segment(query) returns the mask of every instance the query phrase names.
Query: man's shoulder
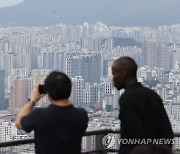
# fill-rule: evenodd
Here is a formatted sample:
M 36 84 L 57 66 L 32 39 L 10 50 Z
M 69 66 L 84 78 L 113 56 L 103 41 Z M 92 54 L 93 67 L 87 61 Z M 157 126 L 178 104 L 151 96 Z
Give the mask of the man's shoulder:
M 160 97 L 156 91 L 147 87 L 143 87 L 143 89 L 148 96 L 153 97 L 159 97 L 160 99 Z
M 153 95 L 157 95 L 157 93 L 155 92 L 156 91 L 148 87 L 146 87 L 142 85 L 140 86 L 134 91 L 132 92 L 136 93 L 140 93 L 138 92 L 143 93 L 148 93 Z
M 34 109 L 35 112 L 43 112 L 49 108 L 36 107 Z
M 45 113 L 47 113 L 48 108 L 35 107 L 32 111 L 31 114 L 34 115 L 38 115 L 36 116 L 41 117 L 41 114 L 43 117 Z
M 75 118 L 79 123 L 82 127 L 83 126 L 85 125 L 86 126 L 89 120 L 87 111 L 83 108 L 78 107 L 74 107 L 74 109 L 71 115 L 72 115 L 74 120 Z
M 134 89 L 130 91 L 126 92 L 126 91 L 122 94 L 120 98 L 123 99 L 130 98 L 134 98 L 136 96 L 140 96 L 144 97 L 142 96 L 151 97 L 159 97 L 159 96 L 156 92 L 156 91 L 147 87 L 144 87 L 143 85 L 139 87 L 134 90 Z
M 148 93 L 153 94 L 158 94 L 155 92 L 156 91 L 152 89 L 144 86 L 142 86 L 142 90 Z
M 87 111 L 83 108 L 79 107 L 74 109 L 78 112 L 78 113 L 83 115 L 87 115 Z

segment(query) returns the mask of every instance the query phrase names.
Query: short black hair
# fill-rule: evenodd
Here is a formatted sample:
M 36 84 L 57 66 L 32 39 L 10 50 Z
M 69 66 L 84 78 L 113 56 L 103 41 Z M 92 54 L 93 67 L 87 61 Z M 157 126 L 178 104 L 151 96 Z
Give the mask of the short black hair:
M 49 96 L 54 100 L 59 100 L 68 99 L 70 97 L 71 91 L 71 84 L 72 86 L 70 78 L 65 74 L 61 72 L 57 71 L 54 71 L 50 73 L 47 77 L 45 81 L 45 89 Z

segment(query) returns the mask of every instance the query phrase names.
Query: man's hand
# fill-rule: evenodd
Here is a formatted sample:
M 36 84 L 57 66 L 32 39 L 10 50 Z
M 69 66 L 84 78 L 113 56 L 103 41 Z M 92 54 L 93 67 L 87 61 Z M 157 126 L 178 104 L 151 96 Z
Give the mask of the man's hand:
M 38 85 L 32 90 L 31 94 L 31 98 L 30 96 L 31 100 L 31 101 L 36 102 L 41 98 L 46 95 L 44 94 L 40 94 L 39 91 L 39 85 Z

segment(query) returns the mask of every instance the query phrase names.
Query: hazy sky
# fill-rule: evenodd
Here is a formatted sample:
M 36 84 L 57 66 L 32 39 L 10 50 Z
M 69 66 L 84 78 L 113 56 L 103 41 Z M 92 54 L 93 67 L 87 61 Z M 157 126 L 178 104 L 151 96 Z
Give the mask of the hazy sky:
M 23 1 L 24 0 L 0 0 L 0 7 L 4 7 L 17 4 Z

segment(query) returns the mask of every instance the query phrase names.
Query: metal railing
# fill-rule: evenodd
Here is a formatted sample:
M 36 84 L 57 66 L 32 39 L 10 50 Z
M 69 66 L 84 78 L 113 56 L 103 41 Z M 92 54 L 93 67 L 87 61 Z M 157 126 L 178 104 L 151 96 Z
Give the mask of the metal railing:
M 120 134 L 120 131 L 118 130 L 106 129 L 101 130 L 88 131 L 83 135 L 86 136 L 95 136 L 95 146 L 94 150 L 88 151 L 82 151 L 82 154 L 102 154 L 100 153 L 106 154 L 108 152 L 118 152 L 118 149 L 105 149 L 102 143 L 102 138 L 106 135 L 110 133 L 113 134 Z M 23 140 L 19 140 L 6 142 L 1 142 L 0 144 L 0 148 L 12 147 L 13 146 L 18 146 L 26 144 L 30 144 L 34 143 L 35 140 L 33 139 L 27 139 Z M 174 133 L 174 137 L 180 137 L 180 132 L 176 133 L 178 132 Z
M 88 151 L 82 151 L 82 154 L 90 154 L 97 153 L 95 154 L 99 153 L 98 154 L 102 153 L 104 154 L 108 152 L 115 152 L 119 150 L 115 149 L 107 149 L 109 150 L 104 149 L 104 147 L 102 143 L 102 138 L 106 135 L 110 133 L 118 134 L 121 132 L 118 130 L 105 129 L 101 130 L 88 131 L 83 135 L 86 136 L 95 136 L 95 145 L 94 150 Z M 33 139 L 26 139 L 22 140 L 18 140 L 6 142 L 1 142 L 0 144 L 0 148 L 5 148 L 14 146 L 18 146 L 28 144 L 30 144 L 34 143 L 35 140 Z

